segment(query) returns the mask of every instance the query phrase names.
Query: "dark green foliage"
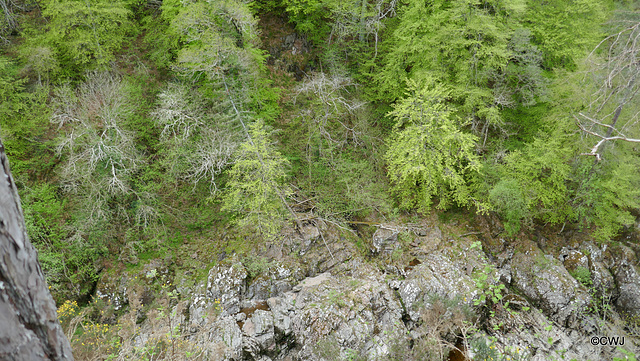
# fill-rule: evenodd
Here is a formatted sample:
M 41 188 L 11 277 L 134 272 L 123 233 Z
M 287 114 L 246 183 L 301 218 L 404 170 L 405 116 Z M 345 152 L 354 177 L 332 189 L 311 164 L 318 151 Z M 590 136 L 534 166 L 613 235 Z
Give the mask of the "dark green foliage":
M 145 16 L 142 21 L 143 27 L 146 31 L 144 38 L 145 44 L 148 50 L 147 56 L 159 69 L 168 70 L 176 59 L 177 52 L 180 47 L 180 38 L 178 34 L 175 34 L 169 25 L 169 20 L 162 17 Z
M 0 133 L 11 161 L 13 174 L 19 182 L 41 177 L 52 169 L 54 160 L 47 132 L 49 125 L 49 114 L 50 110 L 46 103 L 49 89 L 40 86 L 30 93 L 26 88 L 26 80 L 16 77 L 18 69 L 10 60 L 0 56 Z
M 65 296 L 75 298 L 85 294 L 97 276 L 97 260 L 105 255 L 105 246 L 85 240 L 78 234 L 70 234 L 65 220 L 66 207 L 57 188 L 49 184 L 44 183 L 31 188 L 24 189 L 22 193 L 22 203 L 27 231 L 32 241 L 38 250 L 40 261 L 49 283 L 55 286 L 57 291 L 68 294 Z

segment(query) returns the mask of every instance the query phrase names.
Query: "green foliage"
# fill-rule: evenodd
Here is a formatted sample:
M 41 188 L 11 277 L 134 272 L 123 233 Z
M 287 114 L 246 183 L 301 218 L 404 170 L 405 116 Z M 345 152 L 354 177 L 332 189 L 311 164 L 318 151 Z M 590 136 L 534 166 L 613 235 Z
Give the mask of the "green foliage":
M 144 42 L 148 50 L 147 57 L 160 69 L 169 70 L 176 58 L 178 49 L 180 49 L 180 36 L 173 31 L 168 20 L 161 17 L 145 16 L 141 22 L 145 31 Z M 162 2 L 164 6 L 168 2 Z M 162 16 L 166 15 L 164 10 Z
M 579 166 L 574 174 L 576 185 L 575 195 L 573 199 L 575 209 L 578 220 L 585 226 L 593 225 L 596 227 L 593 234 L 595 238 L 603 241 L 612 239 L 626 225 L 634 224 L 635 218 L 629 211 L 640 206 L 640 194 L 638 180 L 638 159 L 634 156 L 627 155 L 618 161 L 594 164 L 592 159 L 578 159 Z
M 94 263 L 103 256 L 104 249 L 100 246 L 87 241 L 78 235 L 69 234 L 66 217 L 66 206 L 58 191 L 57 187 L 44 183 L 31 188 L 21 189 L 21 196 L 26 228 L 31 240 L 37 248 L 39 259 L 49 284 L 53 286 L 55 291 L 65 294 L 69 297 L 78 297 L 88 291 L 97 276 L 97 271 Z
M 163 6 L 164 17 L 170 22 L 171 31 L 175 34 L 179 34 L 183 44 L 182 48 L 177 52 L 176 69 L 182 74 L 192 79 L 199 80 L 203 78 L 213 81 L 219 81 L 223 75 L 228 74 L 242 78 L 246 82 L 252 82 L 260 69 L 264 60 L 263 52 L 257 49 L 257 24 L 247 5 L 236 1 L 201 2 L 169 2 Z
M 289 189 L 285 186 L 287 161 L 273 146 L 270 142 L 269 133 L 263 121 L 259 119 L 249 126 L 247 140 L 240 145 L 235 156 L 236 161 L 229 172 L 229 178 L 223 198 L 223 210 L 234 212 L 237 216 L 236 221 L 239 226 L 252 228 L 254 227 L 266 236 L 272 236 L 279 230 L 286 213 L 285 200 L 289 193 Z
M 587 287 L 591 286 L 593 282 L 591 278 L 591 273 L 588 268 L 582 266 L 578 266 L 574 271 L 569 273 L 574 277 L 574 278 L 582 284 Z
M 499 71 L 494 70 L 493 78 L 495 79 L 496 83 L 493 87 L 495 102 L 503 107 L 512 108 L 516 106 L 527 107 L 533 106 L 546 99 L 546 87 L 547 79 L 543 77 L 541 68 L 542 62 L 542 54 L 535 45 L 531 43 L 531 31 L 526 28 L 515 29 L 507 45 L 507 48 L 510 54 L 508 64 Z
M 507 237 L 515 235 L 519 230 L 521 225 L 521 221 L 528 217 L 529 208 L 525 199 L 522 191 L 517 180 L 513 179 L 503 179 L 489 192 L 489 202 L 501 216 L 505 222 L 504 224 Z
M 478 298 L 474 300 L 474 305 L 480 307 L 489 312 L 491 318 L 495 316 L 493 306 L 497 304 L 502 304 L 502 299 L 504 298 L 505 286 L 499 280 L 495 278 L 495 267 L 489 264 L 485 264 L 483 269 L 480 270 L 474 274 L 474 280 L 479 291 Z M 505 307 L 508 307 L 508 302 L 506 302 Z
M 11 159 L 12 171 L 18 182 L 25 181 L 29 178 L 35 178 L 50 170 L 53 165 L 47 132 L 49 127 L 49 114 L 50 110 L 47 103 L 49 88 L 39 87 L 32 91 L 26 90 L 26 81 L 17 77 L 18 67 L 5 57 L 0 57 L 0 131 L 7 153 Z
M 636 355 L 630 351 L 618 347 L 618 350 L 625 355 L 624 358 L 618 357 L 614 357 L 613 361 L 636 361 L 637 359 Z
M 334 157 L 333 161 L 323 160 L 318 160 L 307 163 L 303 169 L 299 169 L 298 180 L 298 186 L 309 191 L 308 196 L 314 199 L 314 205 L 320 213 L 326 216 L 337 216 L 343 218 L 349 218 L 355 216 L 366 216 L 373 211 L 383 215 L 390 211 L 390 201 L 387 195 L 387 184 L 376 169 L 368 159 L 363 159 L 357 154 L 342 154 Z
M 368 105 L 359 99 L 356 84 L 349 78 L 333 74 L 318 73 L 303 82 L 296 97 L 297 108 L 303 109 L 287 127 L 283 142 L 287 146 L 286 153 L 292 164 L 291 174 L 295 176 L 297 185 L 301 190 L 301 195 L 313 200 L 311 204 L 324 216 L 350 217 L 355 216 L 366 216 L 372 211 L 384 214 L 389 211 L 390 205 L 386 191 L 387 183 L 382 173 L 382 148 L 378 130 L 370 125 L 371 116 Z
M 289 16 L 290 21 L 296 24 L 296 29 L 302 33 L 310 34 L 312 39 L 320 42 L 326 38 L 330 31 L 330 26 L 326 18 L 328 11 L 327 7 L 328 1 L 316 0 L 283 0 L 282 2 Z
M 568 200 L 569 196 L 566 183 L 570 173 L 570 168 L 567 162 L 567 155 L 568 149 L 564 147 L 559 137 L 550 136 L 542 138 L 537 138 L 521 151 L 514 151 L 506 157 L 505 175 L 512 176 L 523 191 L 523 196 L 527 201 L 527 211 L 534 217 L 546 222 L 559 223 L 564 221 L 572 216 Z
M 119 50 L 125 41 L 128 33 L 133 29 L 130 20 L 132 12 L 127 8 L 127 4 L 121 1 L 97 0 L 51 0 L 45 4 L 41 14 L 49 19 L 46 32 L 32 40 L 37 44 L 47 44 L 55 48 L 63 67 L 68 70 L 76 70 L 71 73 L 75 75 L 75 71 L 97 67 L 104 67 L 114 60 L 114 53 Z
M 389 141 L 389 148 L 386 155 L 389 177 L 393 184 L 392 190 L 399 199 L 401 207 L 407 209 L 416 207 L 423 211 L 427 211 L 431 205 L 433 196 L 439 199 L 438 208 L 447 208 L 452 202 L 461 205 L 466 205 L 472 200 L 467 181 L 468 174 L 480 171 L 479 159 L 473 150 L 477 138 L 460 130 L 464 123 L 458 120 L 445 103 L 449 93 L 440 85 L 427 86 L 420 88 L 413 82 L 409 82 L 410 92 L 406 98 L 398 102 L 391 114 L 396 120 L 395 129 Z
M 272 264 L 269 259 L 264 257 L 258 256 L 246 256 L 242 261 L 243 264 L 250 278 L 250 279 L 254 279 L 265 273 L 269 268 Z
M 508 86 L 508 78 L 515 77 L 503 75 L 504 69 L 516 51 L 509 48 L 509 40 L 513 32 L 511 24 L 520 20 L 525 8 L 521 1 L 508 0 L 483 2 L 469 1 L 436 1 L 432 2 L 410 1 L 399 13 L 399 22 L 392 35 L 386 38 L 385 47 L 389 49 L 385 56 L 381 74 L 373 79 L 377 84 L 380 99 L 392 101 L 401 97 L 405 86 L 400 80 L 408 78 L 419 82 L 426 78 L 432 77 L 450 86 L 451 92 L 450 98 L 470 119 L 481 122 L 473 125 L 477 127 L 481 125 L 485 134 L 489 127 L 497 128 L 503 123 L 496 104 L 496 98 L 490 84 L 497 81 L 501 84 L 495 90 Z M 510 89 L 509 93 L 518 93 Z
M 602 35 L 602 30 L 598 25 L 605 21 L 608 8 L 612 2 L 604 0 L 554 0 L 545 2 L 533 1 L 527 1 L 526 15 L 533 37 L 533 41 L 542 52 L 544 65 L 547 69 L 560 67 L 574 68 L 579 59 L 596 45 Z
M 474 360 L 485 361 L 525 361 L 531 359 L 531 355 L 529 351 L 525 349 L 520 349 L 516 347 L 506 347 L 502 350 L 498 349 L 494 340 L 488 340 L 483 337 L 475 337 L 470 341 L 470 346 L 474 353 Z
M 106 256 L 130 263 L 162 256 L 197 238 L 219 233 L 217 229 L 231 220 L 239 234 L 256 230 L 273 237 L 288 214 L 289 174 L 302 206 L 325 218 L 384 218 L 392 213 L 389 192 L 397 198 L 400 208 L 427 211 L 434 203 L 462 220 L 472 203 L 480 210 L 495 209 L 503 219 L 507 233 L 513 236 L 525 223 L 578 221 L 600 239 L 609 239 L 634 221 L 631 211 L 640 207 L 638 150 L 626 143 L 602 146 L 603 160 L 596 164 L 580 156 L 593 139 L 578 139 L 572 114 L 609 114 L 632 92 L 617 92 L 622 80 L 614 80 L 610 105 L 589 109 L 607 72 L 596 70 L 583 79 L 569 75 L 572 68 L 605 60 L 608 55 L 596 50 L 586 63 L 581 59 L 599 40 L 611 3 L 607 0 L 534 1 L 528 0 L 341 1 L 335 0 L 263 0 L 251 4 L 240 1 L 47 0 L 39 5 L 43 18 L 36 11 L 20 16 L 21 0 L 0 11 L 0 40 L 8 44 L 0 61 L 0 129 L 21 192 L 28 231 L 39 250 L 43 268 L 56 291 L 71 290 L 66 296 L 78 296 L 89 289 L 97 274 L 97 266 Z M 261 33 L 282 35 L 283 27 L 256 21 L 268 11 L 271 18 L 286 17 L 310 40 L 311 52 L 303 56 L 322 71 L 293 86 L 293 80 L 279 82 L 281 89 L 266 79 L 266 50 L 279 45 Z M 499 303 L 504 290 L 490 280 L 486 268 L 477 278 L 486 303 Z M 253 275 L 269 266 L 259 257 L 245 264 Z M 441 359 L 443 348 L 425 337 L 423 348 Z M 237 235 L 226 251 L 247 252 L 244 238 Z M 631 100 L 621 114 L 633 118 L 637 103 Z M 333 357 L 357 358 L 355 351 Z M 159 229 L 164 221 L 173 231 Z M 282 130 L 272 133 L 265 124 Z M 615 20 L 636 18 L 616 15 Z M 364 93 L 373 103 L 362 102 Z

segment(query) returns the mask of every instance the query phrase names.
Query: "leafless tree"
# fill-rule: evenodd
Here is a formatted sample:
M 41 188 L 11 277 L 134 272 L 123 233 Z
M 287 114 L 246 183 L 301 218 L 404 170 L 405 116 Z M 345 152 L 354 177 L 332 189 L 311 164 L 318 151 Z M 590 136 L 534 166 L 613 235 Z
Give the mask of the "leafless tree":
M 348 2 L 338 3 L 331 11 L 334 20 L 330 37 L 330 42 L 334 39 L 341 40 L 348 38 L 357 36 L 360 42 L 373 40 L 374 46 L 374 57 L 377 57 L 380 32 L 384 29 L 384 19 L 390 18 L 396 16 L 396 10 L 397 0 L 378 0 L 371 2 L 364 0 Z
M 62 173 L 67 190 L 76 191 L 90 182 L 97 183 L 89 188 L 106 189 L 110 195 L 129 193 L 128 179 L 137 168 L 141 160 L 135 147 L 133 134 L 125 129 L 121 123 L 131 114 L 131 108 L 127 102 L 122 82 L 118 76 L 110 73 L 96 73 L 89 74 L 85 83 L 75 92 L 67 86 L 57 89 L 55 95 L 56 109 L 51 120 L 63 133 L 58 141 L 57 150 L 58 154 L 67 156 Z
M 198 128 L 204 124 L 204 110 L 202 105 L 193 94 L 192 95 L 185 85 L 170 83 L 166 89 L 159 94 L 159 101 L 158 108 L 151 114 L 159 125 L 163 128 L 160 136 L 164 139 L 173 138 L 181 142 L 187 140 Z
M 349 141 L 359 144 L 363 129 L 359 129 L 358 125 L 348 119 L 354 117 L 357 111 L 363 108 L 366 103 L 355 98 L 349 91 L 358 85 L 349 78 L 338 75 L 327 75 L 323 73 L 318 73 L 305 80 L 298 90 L 298 96 L 303 94 L 309 97 L 312 104 L 302 115 L 309 124 L 309 137 L 317 133 L 331 144 L 340 146 Z
M 45 279 L 37 258 L 37 253 L 27 236 L 19 197 L 9 167 L 2 142 L 0 140 L 0 253 L 2 257 L 0 261 L 0 360 L 73 360 L 70 346 L 57 319 L 56 306 L 48 290 Z
M 151 114 L 159 126 L 163 128 L 161 135 L 164 144 L 167 149 L 171 168 L 175 174 L 196 184 L 203 180 L 208 180 L 214 192 L 217 188 L 215 181 L 216 176 L 232 163 L 232 156 L 239 142 L 238 135 L 228 129 L 228 121 L 222 112 L 214 114 L 212 110 L 205 106 L 200 94 L 186 85 L 174 83 L 169 85 L 159 96 L 158 108 Z
M 8 42 L 6 35 L 15 30 L 18 29 L 18 11 L 24 11 L 29 7 L 21 1 L 9 0 L 0 0 L 0 41 L 4 42 Z
M 640 21 L 624 22 L 624 28 L 618 32 L 605 38 L 590 54 L 588 58 L 589 73 L 595 85 L 588 97 L 588 103 L 583 110 L 574 115 L 578 125 L 583 132 L 597 138 L 597 142 L 592 148 L 590 152 L 581 154 L 595 157 L 597 161 L 601 160 L 602 147 L 606 142 L 618 140 L 635 143 L 640 143 L 640 132 L 639 121 L 640 109 L 637 95 L 640 88 Z

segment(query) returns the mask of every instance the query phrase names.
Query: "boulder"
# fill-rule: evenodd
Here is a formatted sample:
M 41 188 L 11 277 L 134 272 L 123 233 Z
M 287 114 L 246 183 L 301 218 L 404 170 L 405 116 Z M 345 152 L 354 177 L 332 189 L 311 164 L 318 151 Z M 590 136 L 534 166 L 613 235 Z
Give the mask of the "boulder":
M 388 351 L 389 347 L 399 335 L 406 335 L 407 331 L 402 320 L 402 308 L 389 288 L 379 280 L 384 278 L 376 269 L 369 267 L 366 272 L 369 276 L 365 278 L 357 278 L 345 275 L 333 276 L 322 276 L 293 289 L 297 291 L 292 311 L 287 311 L 291 319 L 293 337 L 298 345 L 303 345 L 299 351 L 300 359 L 318 359 L 316 354 L 318 350 L 314 345 L 329 339 L 335 340 L 337 349 L 343 354 L 347 350 L 354 350 L 374 358 L 384 356 Z M 283 306 L 281 313 L 289 306 Z
M 452 259 L 440 253 L 433 253 L 423 259 L 421 264 L 414 267 L 407 275 L 405 280 L 393 281 L 389 282 L 390 287 L 397 290 L 403 305 L 405 314 L 414 322 L 419 322 L 422 311 L 429 308 L 435 297 L 451 299 L 458 298 L 461 302 L 465 302 L 470 305 L 478 292 L 475 283 L 467 273 L 465 269 L 456 265 Z
M 373 251 L 376 253 L 390 253 L 399 248 L 400 246 L 398 241 L 398 237 L 399 231 L 395 229 L 388 227 L 379 227 L 374 234 L 372 239 Z
M 563 325 L 571 327 L 578 327 L 580 322 L 576 322 L 586 306 L 590 301 L 590 297 L 585 288 L 575 280 L 558 260 L 550 256 L 544 255 L 535 243 L 531 241 L 522 241 L 511 262 L 512 285 L 555 321 Z
M 276 342 L 274 324 L 274 318 L 272 312 L 263 310 L 255 310 L 251 317 L 246 320 L 242 327 L 243 334 L 245 337 L 243 339 L 243 352 L 254 359 L 258 359 L 260 355 L 268 355 L 275 356 L 276 350 Z
M 215 266 L 210 270 L 208 278 L 206 296 L 212 301 L 219 300 L 222 310 L 222 315 L 234 315 L 240 311 L 240 302 L 244 297 L 246 290 L 246 286 L 247 272 L 244 267 L 239 261 L 231 264 Z

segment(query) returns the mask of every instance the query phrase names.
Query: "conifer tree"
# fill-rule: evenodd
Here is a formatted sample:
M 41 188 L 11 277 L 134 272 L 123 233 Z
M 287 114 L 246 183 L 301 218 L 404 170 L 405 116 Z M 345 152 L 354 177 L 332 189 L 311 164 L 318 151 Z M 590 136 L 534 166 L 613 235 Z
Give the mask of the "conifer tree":
M 472 200 L 467 181 L 470 174 L 480 170 L 479 158 L 473 151 L 478 138 L 461 130 L 464 123 L 455 116 L 445 103 L 450 93 L 441 85 L 436 84 L 420 87 L 414 82 L 409 81 L 409 93 L 406 98 L 399 101 L 390 115 L 396 119 L 396 125 L 389 141 L 389 148 L 386 155 L 389 176 L 392 183 L 394 192 L 400 200 L 400 205 L 403 209 L 416 207 L 424 211 L 429 209 L 434 198 L 438 199 L 437 208 L 446 208 L 452 203 L 459 205 L 466 205 Z
M 236 161 L 229 172 L 229 179 L 226 193 L 223 198 L 223 210 L 234 212 L 239 216 L 237 221 L 238 225 L 246 227 L 255 227 L 262 233 L 268 236 L 275 234 L 281 226 L 281 220 L 286 216 L 286 198 L 290 192 L 285 184 L 286 176 L 285 169 L 288 165 L 288 161 L 274 148 L 270 141 L 268 132 L 262 120 L 258 119 L 248 126 L 247 138 L 239 147 L 235 156 Z

